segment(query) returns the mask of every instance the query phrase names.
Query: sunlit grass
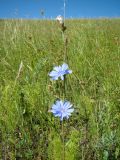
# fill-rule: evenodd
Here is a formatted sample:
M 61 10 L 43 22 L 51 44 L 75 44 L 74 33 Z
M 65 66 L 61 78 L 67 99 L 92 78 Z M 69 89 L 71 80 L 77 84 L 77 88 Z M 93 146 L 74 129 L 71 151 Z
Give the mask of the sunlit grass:
M 60 65 L 63 63 L 64 55 L 64 46 L 61 32 L 58 24 L 54 21 L 43 20 L 39 21 L 35 20 L 1 20 L 0 23 L 0 159 L 8 159 L 12 160 L 16 159 L 27 160 L 33 159 L 44 160 L 61 160 L 61 155 L 60 124 L 59 119 L 55 119 L 48 111 L 57 98 L 62 98 L 62 92 L 60 89 L 63 85 L 62 81 L 58 82 L 51 82 L 48 74 L 52 69 L 54 65 Z M 120 27 L 120 19 L 83 20 L 67 20 L 66 23 L 67 28 L 66 33 L 68 41 L 67 53 L 69 66 L 73 73 L 67 77 L 67 82 L 66 99 L 73 103 L 75 111 L 70 119 L 65 122 L 65 139 L 67 160 L 106 160 L 112 158 L 114 160 L 118 160 L 120 157 L 120 105 Z M 21 62 L 24 63 L 18 77 L 18 75 Z

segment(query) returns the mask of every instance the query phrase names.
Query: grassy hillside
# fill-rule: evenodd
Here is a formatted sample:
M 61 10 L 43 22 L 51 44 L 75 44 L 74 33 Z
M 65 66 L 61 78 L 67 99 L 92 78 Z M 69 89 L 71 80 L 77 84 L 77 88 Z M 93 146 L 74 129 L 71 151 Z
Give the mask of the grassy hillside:
M 63 99 L 64 87 L 63 81 L 51 81 L 48 73 L 52 70 L 54 66 L 60 65 L 64 62 L 68 64 L 73 73 L 67 76 L 66 83 L 66 91 L 64 98 L 72 103 L 75 110 L 71 117 L 67 120 L 64 120 L 65 159 L 66 160 L 116 160 L 120 159 L 120 19 L 111 19 L 89 20 L 66 20 L 67 29 L 65 35 L 67 38 L 67 60 L 64 60 L 64 44 L 62 34 L 59 26 L 57 22 L 44 20 L 39 21 L 35 20 L 0 20 L 0 160 L 61 160 L 63 148 L 62 140 L 61 125 L 59 118 L 55 118 L 53 114 L 48 112 L 56 99 Z

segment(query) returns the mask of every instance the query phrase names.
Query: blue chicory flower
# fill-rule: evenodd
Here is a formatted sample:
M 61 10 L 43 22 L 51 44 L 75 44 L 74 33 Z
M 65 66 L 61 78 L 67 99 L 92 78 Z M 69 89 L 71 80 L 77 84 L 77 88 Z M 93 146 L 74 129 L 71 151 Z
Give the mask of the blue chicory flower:
M 59 76 L 61 79 L 62 80 L 64 80 L 64 75 L 69 74 L 73 73 L 71 72 L 73 71 L 68 69 L 68 65 L 64 63 L 64 64 L 61 65 L 63 66 L 56 66 L 52 69 L 54 70 L 50 72 L 49 75 L 50 76 L 52 80 L 58 80 Z
M 55 117 L 59 117 L 62 122 L 63 118 L 67 118 L 68 120 L 69 116 L 71 116 L 71 114 L 74 110 L 74 109 L 70 107 L 72 107 L 72 103 L 71 105 L 69 101 L 64 101 L 64 102 L 61 100 L 57 100 L 55 104 L 54 103 L 51 110 L 50 110 L 54 115 Z

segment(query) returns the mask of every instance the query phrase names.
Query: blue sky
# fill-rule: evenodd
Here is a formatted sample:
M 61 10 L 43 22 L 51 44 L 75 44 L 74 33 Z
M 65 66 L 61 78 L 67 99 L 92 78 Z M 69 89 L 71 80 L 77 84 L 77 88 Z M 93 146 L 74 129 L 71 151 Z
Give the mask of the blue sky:
M 41 18 L 40 12 L 43 8 L 44 9 L 46 18 L 54 18 L 58 15 L 60 14 L 63 15 L 63 4 L 64 0 L 0 0 L 0 18 Z M 106 17 L 120 17 L 120 0 L 66 0 L 66 17 L 69 18 L 87 18 Z

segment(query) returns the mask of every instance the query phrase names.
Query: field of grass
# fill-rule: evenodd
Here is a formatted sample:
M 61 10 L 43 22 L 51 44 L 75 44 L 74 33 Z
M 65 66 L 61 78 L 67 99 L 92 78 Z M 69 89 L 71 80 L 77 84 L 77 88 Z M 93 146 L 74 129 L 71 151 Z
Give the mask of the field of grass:
M 67 76 L 66 83 L 66 89 L 64 98 L 73 104 L 74 111 L 72 115 L 68 120 L 64 120 L 64 142 L 65 156 L 64 160 L 120 160 L 120 19 L 102 19 L 96 20 L 84 19 L 82 20 L 66 20 L 67 29 L 65 35 L 67 38 L 67 63 L 64 59 L 64 44 L 60 28 L 56 21 L 40 20 L 0 20 L 0 160 L 62 160 L 63 146 L 62 140 L 61 123 L 59 119 L 55 117 L 52 113 L 48 112 L 51 107 L 57 99 L 63 99 L 64 88 L 62 80 L 55 81 L 51 81 L 48 74 L 52 70 L 54 66 L 60 65 L 64 62 L 68 64 L 73 73 Z

